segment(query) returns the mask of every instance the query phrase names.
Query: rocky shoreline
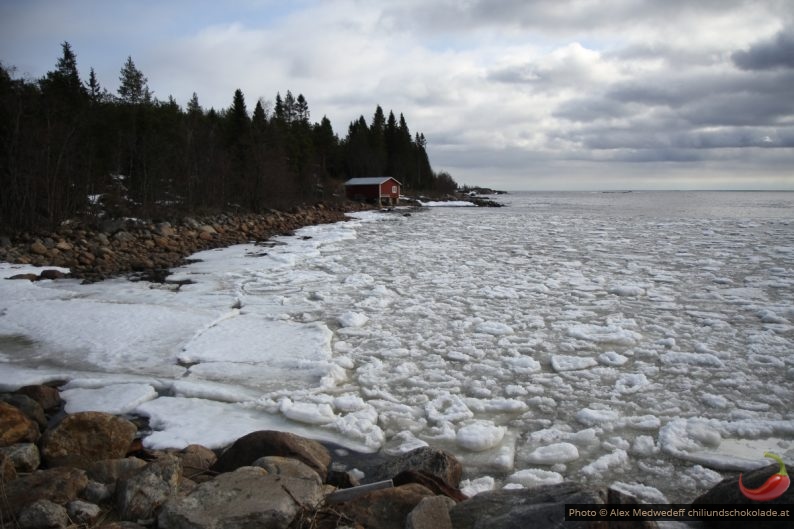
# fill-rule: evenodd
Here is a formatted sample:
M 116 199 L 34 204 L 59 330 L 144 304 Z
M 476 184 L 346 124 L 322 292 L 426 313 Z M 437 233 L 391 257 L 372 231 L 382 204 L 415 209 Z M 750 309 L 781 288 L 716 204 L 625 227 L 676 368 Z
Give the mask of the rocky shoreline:
M 565 504 L 637 505 L 636 499 L 611 489 L 581 486 L 573 481 L 530 488 L 493 490 L 468 498 L 458 489 L 463 467 L 453 455 L 426 446 L 392 458 L 356 459 L 355 454 L 289 433 L 270 431 L 251 432 L 220 451 L 193 444 L 180 450 L 153 451 L 143 448 L 137 417 L 121 417 L 99 412 L 65 414 L 57 388 L 43 385 L 21 387 L 12 393 L 0 394 L 0 527 L 27 529 L 86 527 L 106 529 L 143 529 L 330 528 L 411 529 L 544 528 L 561 527 L 590 528 L 659 527 L 655 521 L 564 521 Z M 735 478 L 728 478 L 692 504 L 753 504 L 739 495 Z M 745 474 L 744 481 L 748 486 L 757 486 L 778 469 L 772 466 Z M 794 502 L 794 490 L 763 507 Z M 779 522 L 761 521 L 753 527 L 786 527 Z M 703 527 L 734 527 L 733 522 L 714 523 L 711 519 Z M 355 469 L 342 464 L 342 460 L 362 463 Z
M 70 221 L 48 233 L 17 233 L 14 237 L 0 236 L 0 262 L 70 268 L 70 276 L 88 281 L 97 281 L 118 275 L 166 270 L 184 263 L 186 257 L 198 251 L 254 241 L 264 241 L 276 235 L 287 235 L 301 227 L 345 220 L 348 212 L 372 209 L 370 205 L 354 202 L 319 203 L 285 212 L 273 210 L 263 214 L 222 214 L 200 217 L 184 217 L 177 221 L 154 222 L 137 219 L 108 219 L 93 226 L 77 221 Z M 63 277 L 56 271 L 49 271 L 41 279 Z M 32 276 L 23 278 L 34 280 L 39 278 Z

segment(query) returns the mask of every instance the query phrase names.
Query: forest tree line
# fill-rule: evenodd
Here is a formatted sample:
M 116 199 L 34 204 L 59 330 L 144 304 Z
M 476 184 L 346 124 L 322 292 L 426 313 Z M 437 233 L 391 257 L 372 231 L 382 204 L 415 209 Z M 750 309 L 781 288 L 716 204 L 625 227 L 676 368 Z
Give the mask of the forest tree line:
M 129 56 L 121 69 L 116 95 L 100 85 L 92 67 L 87 81 L 79 77 L 76 55 L 66 41 L 54 69 L 38 80 L 15 79 L 13 70 L 0 64 L 0 228 L 23 230 L 52 227 L 66 219 L 81 215 L 97 215 L 100 210 L 116 215 L 167 216 L 172 214 L 236 209 L 257 212 L 270 208 L 285 208 L 338 195 L 341 182 L 352 177 L 394 176 L 407 192 L 452 192 L 458 187 L 448 173 L 434 173 L 428 159 L 424 134 L 411 134 L 403 115 L 385 114 L 379 105 L 369 123 L 363 116 L 350 123 L 346 136 L 340 140 L 327 116 L 312 124 L 307 99 L 301 94 L 277 94 L 272 107 L 259 98 L 251 112 L 241 90 L 234 91 L 229 108 L 204 110 L 195 92 L 183 110 L 171 96 L 160 101 L 150 92 L 147 79 Z

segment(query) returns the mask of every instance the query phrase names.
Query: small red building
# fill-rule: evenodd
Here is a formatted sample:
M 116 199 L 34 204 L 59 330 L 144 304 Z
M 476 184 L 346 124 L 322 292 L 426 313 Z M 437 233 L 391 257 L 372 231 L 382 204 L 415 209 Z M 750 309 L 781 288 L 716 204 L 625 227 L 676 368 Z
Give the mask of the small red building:
M 396 205 L 399 200 L 401 183 L 391 177 L 384 176 L 382 177 L 353 178 L 345 182 L 346 194 L 347 198 L 352 200 L 367 201 L 375 201 L 379 206 L 384 204 L 389 205 Z

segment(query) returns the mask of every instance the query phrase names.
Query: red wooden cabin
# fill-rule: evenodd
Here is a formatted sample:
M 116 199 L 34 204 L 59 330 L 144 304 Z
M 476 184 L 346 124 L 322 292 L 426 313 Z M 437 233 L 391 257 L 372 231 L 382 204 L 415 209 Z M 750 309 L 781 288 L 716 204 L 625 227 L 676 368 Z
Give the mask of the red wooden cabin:
M 367 201 L 373 201 L 379 205 L 396 205 L 399 200 L 401 184 L 395 178 L 385 176 L 383 177 L 353 178 L 345 182 L 346 194 L 347 198 L 352 200 Z

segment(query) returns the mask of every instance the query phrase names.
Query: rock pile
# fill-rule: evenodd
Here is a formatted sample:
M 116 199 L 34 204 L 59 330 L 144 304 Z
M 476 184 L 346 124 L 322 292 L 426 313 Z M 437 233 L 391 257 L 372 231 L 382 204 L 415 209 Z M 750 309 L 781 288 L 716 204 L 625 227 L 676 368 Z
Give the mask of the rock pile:
M 138 429 L 129 419 L 98 412 L 63 413 L 56 388 L 29 385 L 11 394 L 0 394 L 0 528 L 53 529 L 81 526 L 104 529 L 225 529 L 272 528 L 315 529 L 336 527 L 382 529 L 568 528 L 653 528 L 656 522 L 564 522 L 565 504 L 637 505 L 635 499 L 613 490 L 587 487 L 571 482 L 525 489 L 484 492 L 468 500 L 458 488 L 462 470 L 457 458 L 428 446 L 390 459 L 363 461 L 369 480 L 383 480 L 363 486 L 332 457 L 333 450 L 315 441 L 284 432 L 260 431 L 248 434 L 218 453 L 198 444 L 174 451 L 148 451 L 141 448 Z M 717 486 L 697 502 L 728 503 L 724 495 L 736 492 L 735 478 Z M 753 486 L 777 469 L 773 466 L 745 475 L 745 481 Z M 775 502 L 792 503 L 792 491 Z
M 152 222 L 135 219 L 113 219 L 102 222 L 96 228 L 75 221 L 65 223 L 52 233 L 18 234 L 13 240 L 7 236 L 0 237 L 0 261 L 41 266 L 54 266 L 70 268 L 72 276 L 94 281 L 120 274 L 169 268 L 180 265 L 185 257 L 197 251 L 253 241 L 261 241 L 280 234 L 288 234 L 301 227 L 344 220 L 346 212 L 364 209 L 369 206 L 357 203 L 348 202 L 330 205 L 320 203 L 295 209 L 290 212 L 273 211 L 263 214 L 224 214 L 198 218 L 186 217 L 177 222 Z M 48 270 L 45 275 L 25 277 L 19 279 L 56 279 L 62 276 L 57 270 Z
M 98 412 L 83 412 L 65 416 L 58 403 L 57 389 L 34 385 L 0 397 L 0 468 L 2 472 L 2 499 L 0 503 L 0 524 L 27 529 L 67 527 L 74 524 L 96 527 L 133 529 L 143 526 L 171 529 L 206 529 L 245 527 L 282 528 L 344 527 L 438 529 L 471 526 L 478 518 L 461 506 L 471 504 L 458 488 L 463 468 L 453 455 L 426 447 L 372 465 L 366 476 L 378 484 L 360 487 L 354 476 L 336 465 L 327 446 L 286 432 L 260 431 L 246 435 L 218 454 L 197 444 L 178 451 L 154 452 L 141 449 L 136 425 L 128 419 Z M 604 503 L 605 494 L 567 483 L 563 499 L 578 491 L 576 498 Z M 557 493 L 549 491 L 544 498 L 551 498 Z

